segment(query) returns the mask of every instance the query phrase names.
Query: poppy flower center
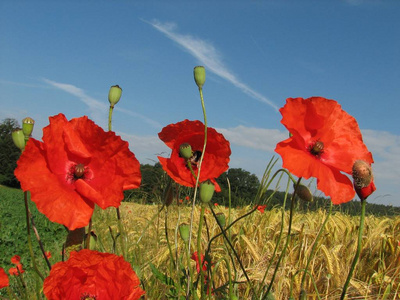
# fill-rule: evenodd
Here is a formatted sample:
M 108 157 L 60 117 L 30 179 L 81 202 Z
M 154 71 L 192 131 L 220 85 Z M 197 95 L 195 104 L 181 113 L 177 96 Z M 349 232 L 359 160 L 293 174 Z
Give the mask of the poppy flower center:
M 310 145 L 308 150 L 309 150 L 311 154 L 319 158 L 321 154 L 322 154 L 324 150 L 324 146 L 323 142 L 322 142 L 318 140 L 313 144 Z
M 97 296 L 88 294 L 86 293 L 84 293 L 80 298 L 80 300 L 96 300 L 97 298 Z
M 191 166 L 196 166 L 197 168 L 197 165 L 200 160 L 202 153 L 201 151 L 195 150 L 197 151 L 193 151 L 192 156 L 187 160 L 193 165 Z
M 72 183 L 79 179 L 83 179 L 85 180 L 90 179 L 91 175 L 90 169 L 82 163 L 74 164 L 75 163 L 71 164 L 67 173 L 67 181 L 70 183 Z

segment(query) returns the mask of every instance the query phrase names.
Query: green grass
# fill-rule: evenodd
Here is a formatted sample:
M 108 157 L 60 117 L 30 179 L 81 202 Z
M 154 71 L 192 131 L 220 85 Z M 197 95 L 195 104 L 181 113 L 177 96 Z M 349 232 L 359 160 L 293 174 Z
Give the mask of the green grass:
M 8 273 L 9 268 L 14 267 L 10 260 L 15 255 L 19 255 L 25 271 L 24 276 L 28 285 L 34 276 L 34 271 L 31 265 L 31 261 L 28 244 L 27 233 L 26 217 L 24 199 L 24 194 L 20 189 L 16 189 L 0 186 L 0 266 Z M 38 211 L 34 203 L 28 200 L 29 207 L 43 244 L 45 251 L 50 251 L 52 256 L 49 261 L 53 263 L 61 260 L 62 245 L 65 239 L 67 233 L 63 226 L 54 223 L 50 221 Z M 38 266 L 45 277 L 48 273 L 48 269 L 42 256 L 37 239 L 31 230 L 31 237 L 34 251 Z M 13 286 L 17 284 L 15 279 L 10 275 L 10 282 Z M 0 290 L 0 296 L 5 294 L 5 289 Z

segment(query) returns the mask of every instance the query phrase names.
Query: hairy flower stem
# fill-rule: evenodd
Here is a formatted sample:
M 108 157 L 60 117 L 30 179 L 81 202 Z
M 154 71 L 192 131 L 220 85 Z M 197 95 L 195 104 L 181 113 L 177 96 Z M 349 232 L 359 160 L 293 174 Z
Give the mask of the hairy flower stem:
M 203 112 L 205 132 L 204 133 L 204 139 L 203 150 L 199 161 L 197 175 L 194 193 L 190 221 L 190 228 L 189 232 L 188 249 L 188 250 L 190 254 L 191 243 L 193 224 L 193 219 L 195 207 L 197 192 L 198 187 L 199 183 L 201 167 L 203 161 L 206 148 L 207 140 L 207 120 L 205 107 L 202 89 L 203 88 L 199 87 L 199 91 L 202 108 Z M 189 277 L 188 279 L 187 286 L 187 290 L 186 299 L 189 299 Z
M 312 247 L 311 252 L 308 258 L 304 271 L 301 281 L 300 289 L 303 290 L 304 288 L 305 279 L 308 272 L 308 268 L 311 261 L 315 253 L 319 239 L 323 232 L 325 228 L 325 226 L 330 217 L 332 210 L 332 201 L 330 201 L 330 205 L 328 213 L 318 233 L 317 237 L 316 237 Z
M 255 291 L 252 283 L 249 278 L 244 266 L 241 261 L 239 256 L 235 250 L 226 233 L 224 229 L 218 221 L 215 213 L 211 204 L 209 204 L 209 206 L 214 217 L 215 218 L 217 223 L 220 228 L 221 232 L 223 235 L 226 241 L 230 247 L 239 263 L 240 266 L 244 274 L 249 285 L 251 290 L 252 290 L 253 294 L 255 294 Z M 255 208 L 253 211 L 254 211 L 257 209 Z
M 176 266 L 173 254 L 170 243 L 169 239 L 168 228 L 168 208 L 167 206 L 165 213 L 165 221 L 164 219 L 165 224 L 164 229 L 165 227 L 165 232 L 166 240 L 169 252 L 170 258 L 172 262 L 173 268 Z
M 273 282 L 274 282 L 276 275 L 282 259 L 285 255 L 288 245 L 290 241 L 291 233 L 291 229 L 292 225 L 295 202 L 297 189 L 300 183 L 301 179 L 301 177 L 300 177 L 297 182 L 295 189 L 292 195 L 291 202 L 290 212 L 288 230 L 286 241 L 286 242 L 280 256 L 279 257 L 275 270 L 270 283 L 268 286 L 268 288 L 264 298 L 267 297 L 271 290 Z
M 285 210 L 288 192 L 291 180 L 290 177 L 288 180 L 286 189 L 284 199 L 282 206 L 282 213 L 281 220 L 280 233 L 277 241 L 272 255 L 270 261 L 266 270 L 264 274 L 263 280 L 260 282 L 264 283 L 270 268 L 272 264 L 279 246 L 282 238 L 283 232 L 284 221 L 285 215 Z M 274 175 L 278 173 L 280 171 L 278 170 Z
M 347 289 L 354 271 L 356 265 L 358 261 L 359 257 L 362 247 L 362 238 L 364 227 L 365 214 L 366 204 L 366 200 L 361 199 L 361 211 L 360 222 L 358 238 L 357 249 L 347 278 L 345 284 L 344 284 L 340 300 L 342 300 L 345 298 Z
M 202 261 L 201 238 L 201 233 L 203 224 L 203 220 L 205 211 L 205 207 L 202 203 L 201 208 L 201 210 L 199 220 L 198 230 L 197 241 L 197 250 L 198 258 L 197 256 L 198 261 L 200 277 L 201 293 L 201 298 L 203 298 L 204 286 L 204 277 L 203 264 L 206 262 Z
M 36 261 L 34 255 L 32 244 L 30 229 L 30 213 L 28 205 L 28 195 L 27 197 L 28 192 L 26 190 L 24 193 L 24 199 L 26 215 L 27 233 L 28 245 L 33 267 L 38 276 L 44 281 L 44 277 L 39 270 L 37 266 Z
M 32 216 L 31 215 L 31 220 L 32 228 L 34 232 L 35 235 L 44 258 L 49 269 L 50 271 L 51 269 L 51 265 L 46 255 L 43 244 L 40 237 L 34 221 L 34 217 Z
M 118 229 L 120 233 L 121 239 L 120 237 L 121 244 L 121 248 L 123 257 L 126 257 L 126 247 L 125 240 L 126 236 L 124 231 L 123 228 L 119 207 L 116 208 L 117 219 Z M 111 104 L 109 109 L 108 126 L 108 131 L 112 131 L 112 117 L 114 106 L 112 105 Z M 89 231 L 88 234 L 90 233 Z

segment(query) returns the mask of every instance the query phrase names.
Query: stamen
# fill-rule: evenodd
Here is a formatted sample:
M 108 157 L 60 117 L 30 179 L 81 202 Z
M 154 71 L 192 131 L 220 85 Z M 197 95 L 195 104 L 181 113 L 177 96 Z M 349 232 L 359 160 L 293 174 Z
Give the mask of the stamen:
M 319 141 L 316 141 L 314 145 L 310 145 L 309 148 L 310 153 L 315 156 L 320 157 L 320 156 L 323 152 L 324 146 L 323 142 Z
M 85 172 L 85 166 L 81 163 L 80 163 L 75 166 L 74 178 L 75 177 L 77 179 L 82 178 Z

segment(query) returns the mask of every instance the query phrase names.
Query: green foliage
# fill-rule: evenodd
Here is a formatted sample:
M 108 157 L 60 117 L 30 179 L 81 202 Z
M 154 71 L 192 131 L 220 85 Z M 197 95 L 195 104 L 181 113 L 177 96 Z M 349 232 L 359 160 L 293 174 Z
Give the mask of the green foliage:
M 27 241 L 26 218 L 24 199 L 24 194 L 20 189 L 16 189 L 0 186 L 0 256 L 0 265 L 7 272 L 10 267 L 14 267 L 10 261 L 11 257 L 17 254 L 21 256 L 21 261 L 27 274 L 34 274 L 31 264 L 31 260 Z M 36 206 L 29 200 L 29 207 L 33 217 L 41 239 L 46 251 L 50 251 L 52 255 L 50 262 L 55 262 L 61 260 L 62 245 L 66 237 L 66 232 L 63 226 L 50 221 L 36 209 Z M 46 275 L 48 271 L 40 250 L 39 245 L 35 236 L 31 229 L 31 236 L 34 253 L 40 270 Z M 11 283 L 15 282 L 12 279 Z
M 161 197 L 165 183 L 166 175 L 162 168 L 160 163 L 156 163 L 155 165 L 145 164 L 141 164 L 140 168 L 142 176 L 141 184 L 139 189 L 134 189 L 125 191 L 125 200 L 139 202 L 148 204 L 153 203 L 156 199 Z
M 20 155 L 20 151 L 14 144 L 11 135 L 12 132 L 19 127 L 17 120 L 8 118 L 4 119 L 0 125 L 0 184 L 5 185 L 10 187 L 14 187 L 18 188 L 20 186 L 18 181 L 14 175 L 14 170 L 17 166 L 16 163 Z
M 234 207 L 251 204 L 249 203 L 254 200 L 260 185 L 260 181 L 256 175 L 244 170 L 240 168 L 231 168 L 220 176 L 217 181 L 221 188 L 221 193 L 215 193 L 213 200 L 215 202 L 228 206 L 229 200 L 229 188 L 227 179 L 229 179 L 230 184 L 231 188 L 231 205 Z

